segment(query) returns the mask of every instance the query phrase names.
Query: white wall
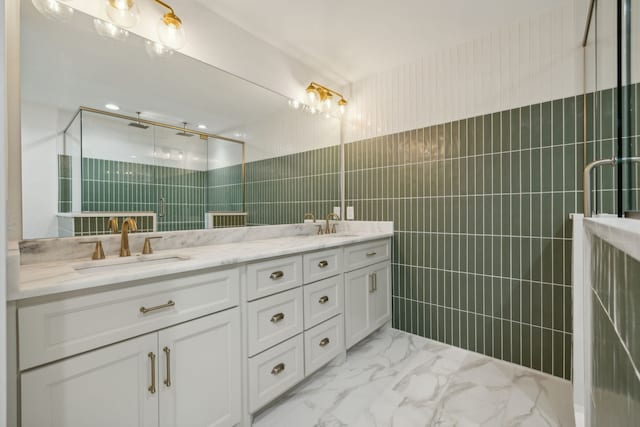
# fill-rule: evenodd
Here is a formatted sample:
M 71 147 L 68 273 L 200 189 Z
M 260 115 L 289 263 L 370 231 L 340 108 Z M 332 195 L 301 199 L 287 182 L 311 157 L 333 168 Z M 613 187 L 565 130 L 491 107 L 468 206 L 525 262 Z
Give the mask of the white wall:
M 345 127 L 345 142 L 349 142 L 489 113 L 582 93 L 582 63 L 580 39 L 584 21 L 578 24 L 576 6 L 569 4 L 494 31 L 460 45 L 371 76 L 348 86 L 349 111 Z
M 234 137 L 244 140 L 246 144 L 246 162 L 250 162 L 275 157 L 332 146 L 340 144 L 340 121 L 335 118 L 326 118 L 320 114 L 313 115 L 301 110 L 288 109 L 263 118 L 258 121 L 241 126 L 224 133 L 223 136 Z
M 61 131 L 69 121 L 73 113 L 59 110 L 45 105 L 30 103 L 22 103 L 22 163 L 23 177 L 22 184 L 24 191 L 22 199 L 23 227 L 23 238 L 55 237 L 58 235 L 56 214 L 58 210 L 58 172 L 57 155 L 61 145 L 62 135 Z
M 0 106 L 0 425 L 5 425 L 7 418 L 7 351 L 6 347 L 7 337 L 6 293 L 7 289 L 7 220 L 6 212 L 8 171 L 7 158 L 7 134 L 6 124 L 7 120 L 6 87 L 6 67 L 5 32 L 4 27 L 0 34 L 0 97 L 1 101 Z M 5 5 L 4 0 L 0 0 L 0 22 L 4 22 L 5 14 Z

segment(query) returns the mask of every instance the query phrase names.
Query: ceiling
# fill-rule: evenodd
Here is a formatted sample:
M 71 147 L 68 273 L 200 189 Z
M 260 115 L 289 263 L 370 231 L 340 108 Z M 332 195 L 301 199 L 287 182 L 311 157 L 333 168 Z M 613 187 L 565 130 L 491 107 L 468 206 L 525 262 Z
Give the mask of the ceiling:
M 196 0 L 211 10 L 256 36 L 277 47 L 310 66 L 333 74 L 345 81 L 356 81 L 370 74 L 402 64 L 448 46 L 454 46 L 501 27 L 573 0 L 399 0 L 326 0 L 320 1 L 266 0 Z

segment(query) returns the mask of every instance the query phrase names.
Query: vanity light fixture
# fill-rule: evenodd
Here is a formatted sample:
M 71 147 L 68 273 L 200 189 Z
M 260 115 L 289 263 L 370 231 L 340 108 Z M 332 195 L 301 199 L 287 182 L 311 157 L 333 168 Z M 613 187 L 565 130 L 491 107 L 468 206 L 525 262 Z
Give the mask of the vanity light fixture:
M 328 116 L 337 115 L 341 116 L 345 113 L 347 102 L 343 95 L 336 91 L 312 81 L 306 89 L 306 91 L 309 101 L 307 105 L 308 111 L 314 114 L 317 112 L 322 112 Z M 289 101 L 293 108 L 299 108 L 299 101 Z M 337 102 L 333 101 L 337 98 Z
M 140 16 L 140 12 L 137 5 L 135 4 L 134 0 L 106 0 L 106 8 L 107 14 L 111 21 L 117 25 L 124 28 L 130 28 L 134 26 L 139 22 Z

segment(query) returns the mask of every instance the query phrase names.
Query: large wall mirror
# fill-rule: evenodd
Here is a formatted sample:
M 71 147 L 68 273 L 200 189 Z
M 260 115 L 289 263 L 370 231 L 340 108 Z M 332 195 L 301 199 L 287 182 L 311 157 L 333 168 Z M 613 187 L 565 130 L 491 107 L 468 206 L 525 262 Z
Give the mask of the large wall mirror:
M 340 120 L 293 109 L 286 97 L 180 53 L 163 50 L 154 43 L 133 34 L 118 38 L 104 29 L 104 23 L 77 11 L 63 22 L 40 15 L 30 0 L 21 2 L 21 118 L 24 238 L 82 236 L 113 232 L 107 225 L 112 216 L 120 222 L 130 216 L 136 217 L 140 231 L 168 231 L 220 227 L 301 222 L 304 212 L 324 215 L 340 202 Z

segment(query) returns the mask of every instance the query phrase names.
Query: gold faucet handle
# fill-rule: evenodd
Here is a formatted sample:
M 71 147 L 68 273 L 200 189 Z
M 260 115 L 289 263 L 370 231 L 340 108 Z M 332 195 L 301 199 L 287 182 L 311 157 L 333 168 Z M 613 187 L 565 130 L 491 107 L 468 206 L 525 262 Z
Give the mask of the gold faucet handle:
M 79 242 L 82 244 L 95 244 L 95 246 L 94 250 L 92 254 L 92 260 L 100 260 L 105 259 L 105 254 L 103 249 L 102 242 L 99 240 L 93 240 L 95 241 L 91 241 Z
M 118 221 L 116 217 L 110 217 L 107 221 L 107 226 L 113 234 L 118 233 Z
M 151 240 L 156 239 L 160 239 L 163 237 L 161 236 L 153 236 L 151 237 L 147 237 L 145 238 L 142 252 L 143 255 L 152 254 L 153 250 L 151 244 Z
M 321 225 L 316 225 L 317 229 L 317 234 L 320 235 L 324 234 L 323 231 L 323 226 Z

